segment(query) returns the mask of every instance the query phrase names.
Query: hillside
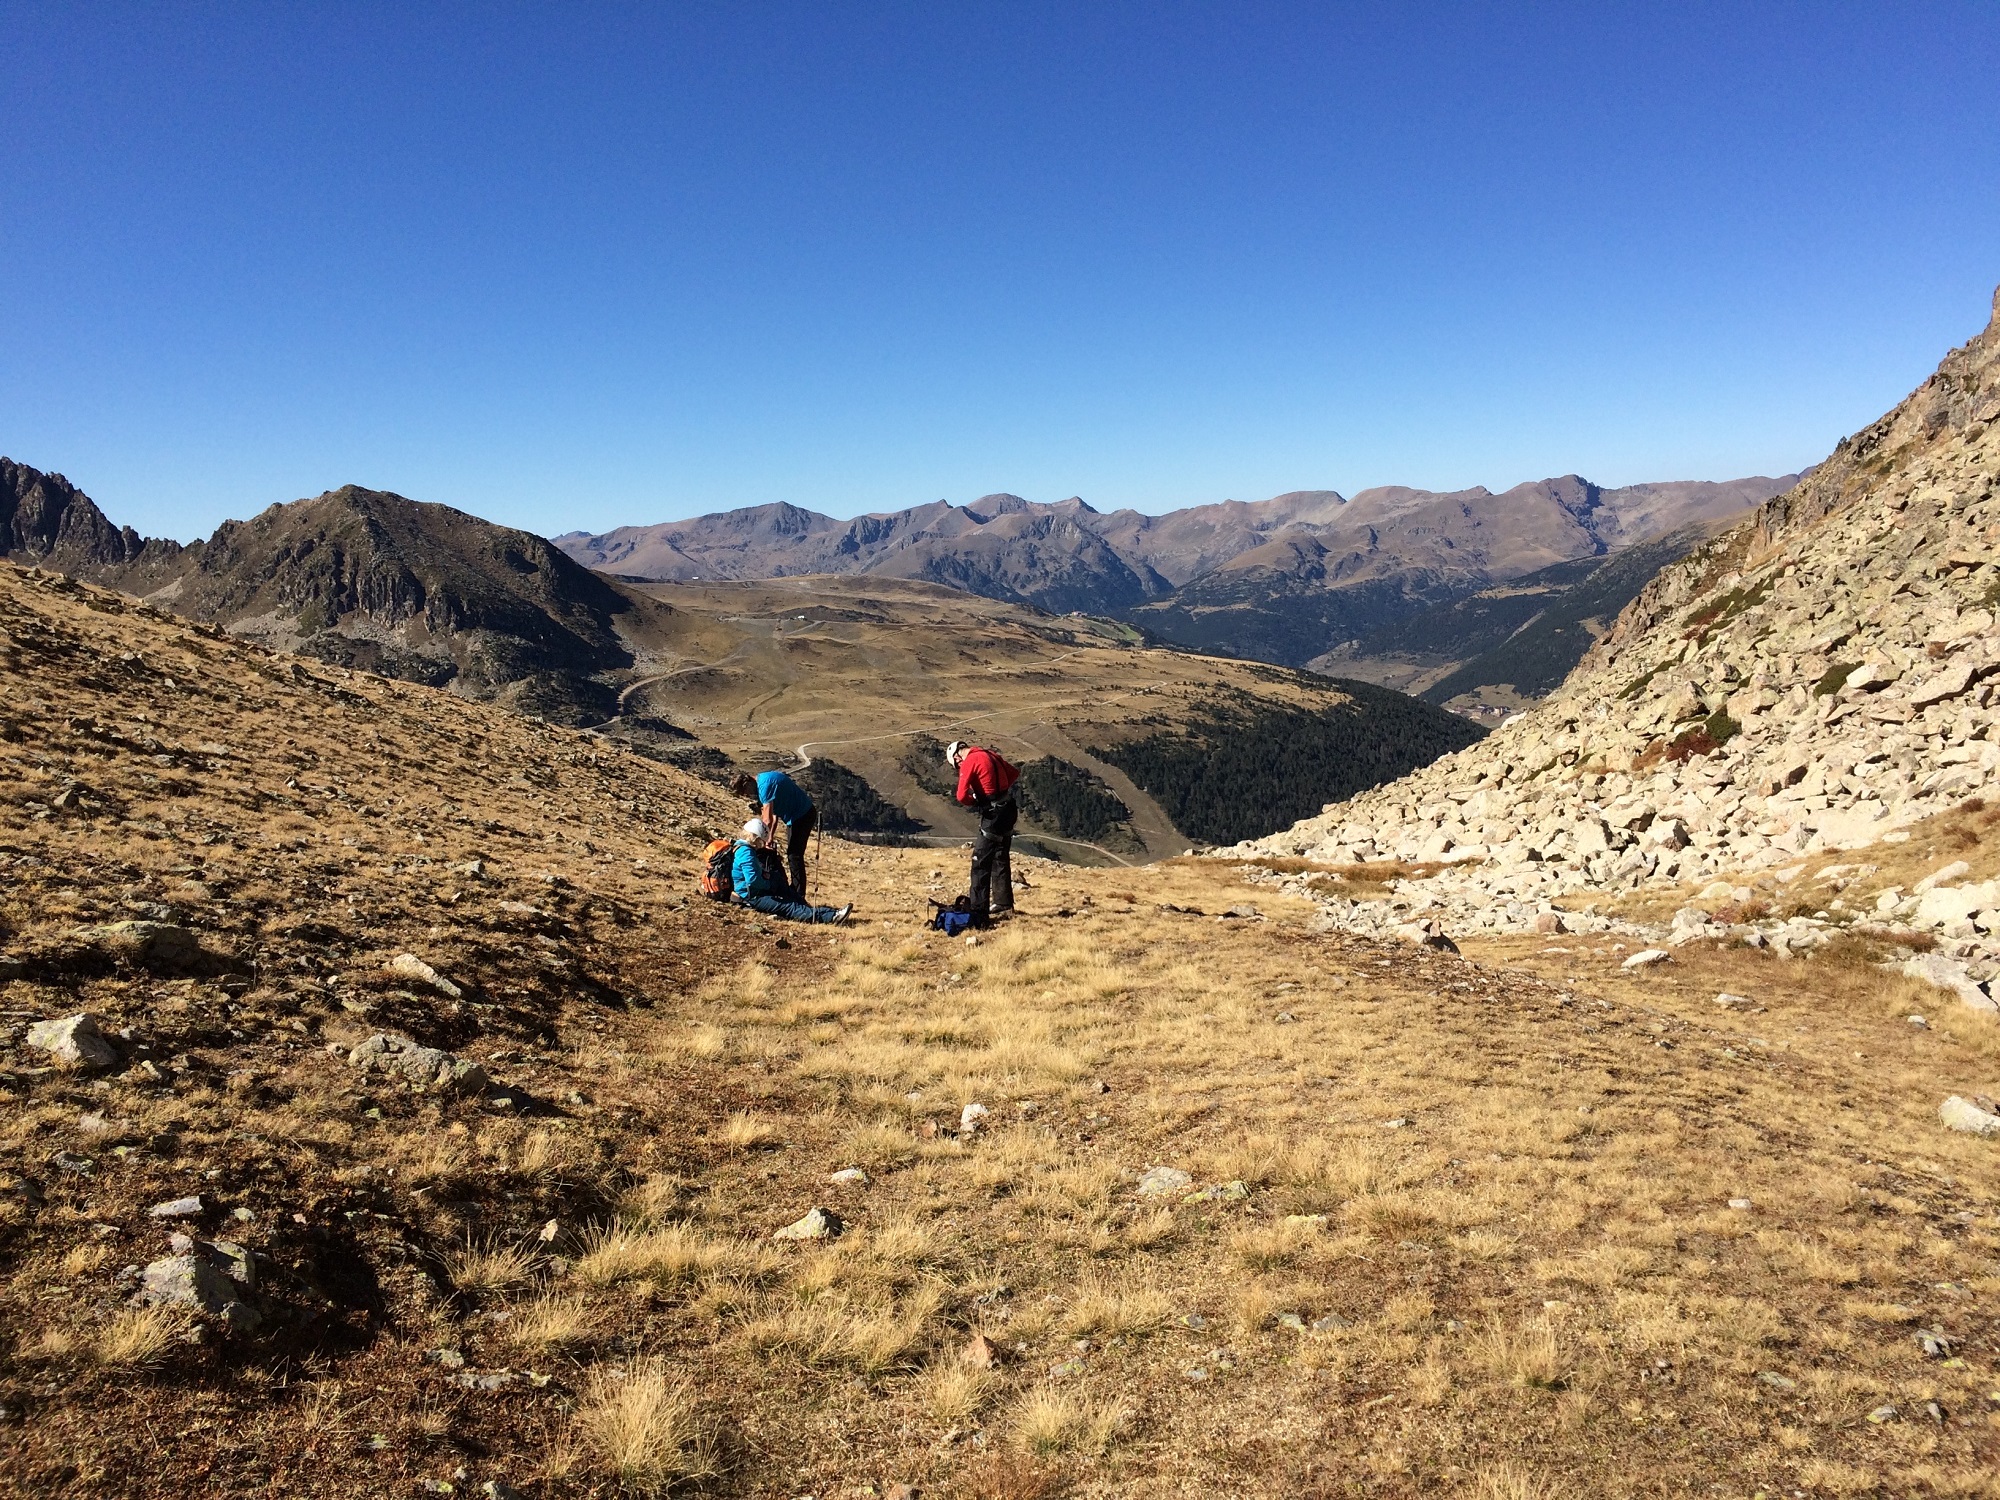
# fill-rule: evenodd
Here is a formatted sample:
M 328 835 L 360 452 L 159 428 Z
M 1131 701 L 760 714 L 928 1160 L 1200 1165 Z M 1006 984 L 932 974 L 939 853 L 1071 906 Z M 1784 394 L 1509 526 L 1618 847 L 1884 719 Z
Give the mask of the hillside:
M 2000 656 L 2000 297 L 1993 322 L 1895 410 L 1846 441 L 1811 476 L 1650 582 L 1549 701 L 1470 748 L 1253 847 L 1334 864 L 1380 860 L 1444 862 L 1455 868 L 1399 887 L 1405 913 L 1431 913 L 1453 929 L 1523 930 L 1538 923 L 1605 924 L 1551 911 L 1623 891 L 1681 907 L 1671 930 L 1682 939 L 1720 933 L 1789 948 L 1823 943 L 1857 923 L 1906 953 L 1944 942 L 1976 983 L 1995 976 L 2000 898 L 1950 848 L 1976 844 L 2000 770 L 1994 711 Z M 1787 894 L 1812 867 L 1840 893 Z M 1823 853 L 1865 849 L 1871 853 L 1826 876 Z M 1360 906 L 1347 919 L 1365 924 L 1392 920 L 1383 907 Z
M 1374 682 L 1408 692 L 1490 726 L 1553 692 L 1620 612 L 1660 570 L 1714 534 L 1717 526 L 1698 524 L 1614 552 L 1561 563 L 1432 608 L 1410 614 L 1309 662 L 1312 670 Z
M 1000 493 L 958 508 L 943 502 L 841 522 L 788 504 L 767 505 L 671 523 L 561 536 L 555 541 L 582 563 L 620 576 L 679 581 L 751 580 L 818 574 L 855 574 L 927 581 L 1046 609 L 1127 616 L 1175 644 L 1295 666 L 1409 612 L 1566 560 L 1604 554 L 1688 525 L 1731 518 L 1787 486 L 1793 478 L 1651 484 L 1607 490 L 1571 475 L 1494 494 L 1483 488 L 1445 494 L 1396 487 L 1367 490 L 1350 501 L 1331 491 L 1300 491 L 1253 503 L 1229 501 L 1150 517 L 1128 509 L 1101 514 L 1077 497 L 1048 506 Z
M 922 827 L 918 834 L 879 811 L 849 826 L 946 842 L 971 836 L 974 820 L 911 764 L 912 746 L 969 737 L 991 744 L 1019 765 L 1053 757 L 1127 813 L 1117 836 L 1105 841 L 1030 818 L 1038 847 L 1088 862 L 1160 858 L 1197 843 L 1275 829 L 1325 802 L 1324 775 L 1212 777 L 1212 768 L 1310 755 L 1356 788 L 1392 776 L 1472 739 L 1478 731 L 1447 713 L 1380 690 L 1248 663 L 1140 647 L 1134 632 L 1103 620 L 1051 617 L 958 590 L 914 581 L 819 576 L 758 582 L 632 584 L 633 591 L 663 601 L 709 643 L 706 657 L 637 678 L 625 692 L 624 718 L 604 727 L 671 759 L 687 753 L 649 726 L 668 724 L 745 765 L 788 765 L 826 760 Z M 1172 753 L 1131 759 L 1129 748 L 1141 742 L 1173 746 Z M 1184 767 L 1190 756 L 1211 770 L 1197 774 Z M 861 802 L 842 780 L 844 800 Z
M 1638 976 L 1609 945 L 1487 942 L 1460 957 L 1330 931 L 1311 893 L 1245 890 L 1233 866 L 1180 859 L 1137 873 L 1023 862 L 1022 917 L 973 945 L 924 931 L 925 896 L 949 893 L 960 870 L 941 855 L 827 841 L 819 879 L 859 905 L 854 926 L 789 928 L 688 897 L 701 840 L 737 813 L 702 784 L 583 736 L 426 688 L 282 656 L 93 588 L 0 566 L 0 648 L 12 693 L 0 714 L 0 991 L 9 1019 L 0 1036 L 0 1491 L 10 1495 L 463 1494 L 578 1500 L 619 1494 L 1085 1496 L 1653 1497 L 1707 1492 L 1976 1496 L 1992 1488 L 1991 1307 L 2000 1242 L 1989 1142 L 1938 1127 L 1938 1090 L 2000 1092 L 1991 1032 L 1905 1022 L 1916 984 L 1818 958 L 1789 966 L 1714 947 Z M 51 1058 L 40 1024 L 87 1013 L 107 1041 L 73 1066 Z

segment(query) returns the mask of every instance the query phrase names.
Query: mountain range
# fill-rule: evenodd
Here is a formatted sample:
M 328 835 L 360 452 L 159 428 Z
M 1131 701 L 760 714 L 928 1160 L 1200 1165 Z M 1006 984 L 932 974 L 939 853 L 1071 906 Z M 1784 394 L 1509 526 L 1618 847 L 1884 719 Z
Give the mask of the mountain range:
M 1128 509 L 1102 513 L 1076 497 L 1048 505 L 998 493 L 959 507 L 943 502 L 843 521 L 781 502 L 683 521 L 557 536 L 554 543 L 593 570 L 659 580 L 763 579 L 808 574 L 867 574 L 929 581 L 1060 613 L 1075 611 L 1125 617 L 1165 642 L 1295 666 L 1412 613 L 1566 562 L 1604 556 L 1688 527 L 1732 519 L 1795 482 L 1796 476 L 1644 484 L 1608 489 L 1573 474 L 1493 492 L 1483 487 L 1444 493 L 1397 487 L 1372 488 L 1349 498 L 1328 490 L 1296 491 L 1258 502 L 1227 501 L 1150 516 Z

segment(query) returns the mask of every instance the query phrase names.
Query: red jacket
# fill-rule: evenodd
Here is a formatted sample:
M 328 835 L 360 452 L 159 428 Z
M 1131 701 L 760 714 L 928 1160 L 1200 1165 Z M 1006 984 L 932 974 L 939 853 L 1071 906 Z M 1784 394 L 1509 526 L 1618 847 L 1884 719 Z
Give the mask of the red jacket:
M 960 760 L 956 799 L 960 802 L 983 806 L 1009 792 L 1018 779 L 1019 771 L 996 753 L 983 747 L 973 746 L 967 748 Z

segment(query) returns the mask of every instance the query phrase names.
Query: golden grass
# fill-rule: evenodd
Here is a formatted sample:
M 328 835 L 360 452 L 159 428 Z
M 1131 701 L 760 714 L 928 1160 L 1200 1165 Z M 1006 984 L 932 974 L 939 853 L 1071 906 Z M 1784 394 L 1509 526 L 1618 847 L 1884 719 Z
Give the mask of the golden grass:
M 112 1369 L 149 1369 L 161 1364 L 188 1327 L 187 1319 L 161 1308 L 126 1309 L 114 1315 L 95 1336 L 91 1344 L 91 1355 L 98 1364 Z
M 1478 1500 L 1565 1500 L 1572 1492 L 1553 1481 L 1515 1463 L 1504 1461 L 1481 1467 L 1474 1480 L 1471 1493 Z
M 1554 1328 L 1547 1320 L 1523 1326 L 1511 1326 L 1497 1319 L 1487 1325 L 1473 1341 L 1472 1354 L 1491 1376 L 1512 1387 L 1545 1389 L 1553 1386 L 1562 1375 L 1561 1357 Z
M 788 1353 L 811 1366 L 846 1367 L 871 1378 L 915 1366 L 929 1337 L 932 1323 L 943 1303 L 943 1291 L 933 1284 L 920 1287 L 900 1301 L 862 1302 L 832 1295 L 779 1308 L 744 1325 L 743 1336 L 754 1347 Z
M 736 1111 L 728 1116 L 717 1136 L 723 1144 L 737 1150 L 747 1150 L 769 1145 L 778 1137 L 776 1122 L 754 1112 Z
M 590 1374 L 574 1417 L 578 1432 L 596 1459 L 596 1467 L 613 1477 L 627 1490 L 641 1495 L 656 1495 L 678 1480 L 703 1477 L 714 1472 L 714 1448 L 698 1422 L 690 1383 L 670 1377 L 663 1362 L 654 1359 L 623 1369 L 601 1367 Z
M 506 1326 L 506 1337 L 513 1344 L 527 1350 L 567 1350 L 589 1345 L 602 1336 L 603 1320 L 583 1297 L 576 1295 L 550 1295 L 515 1307 Z
M 532 1279 L 536 1271 L 537 1255 L 533 1244 L 496 1242 L 477 1244 L 469 1242 L 449 1257 L 447 1267 L 453 1284 L 462 1290 L 478 1292 L 504 1291 L 521 1285 Z
M 935 1364 L 926 1372 L 920 1387 L 920 1396 L 924 1409 L 932 1420 L 943 1426 L 961 1426 L 970 1420 L 987 1404 L 1000 1380 L 992 1371 L 969 1368 L 956 1362 Z
M 767 1268 L 774 1260 L 769 1249 L 715 1236 L 688 1224 L 674 1223 L 639 1231 L 615 1225 L 602 1228 L 587 1235 L 583 1252 L 574 1265 L 574 1275 L 589 1285 L 609 1285 L 626 1281 L 645 1281 L 664 1287 L 719 1274 L 753 1275 Z
M 1065 1455 L 1101 1456 L 1110 1446 L 1125 1418 L 1124 1410 L 1111 1402 L 1093 1399 L 1078 1391 L 1044 1386 L 1029 1391 L 1015 1402 L 1007 1422 L 1012 1440 L 1022 1450 L 1037 1456 Z
M 1176 1309 L 1175 1298 L 1158 1287 L 1099 1276 L 1081 1282 L 1070 1305 L 1066 1321 L 1073 1332 L 1104 1337 L 1131 1337 L 1149 1332 L 1164 1324 Z

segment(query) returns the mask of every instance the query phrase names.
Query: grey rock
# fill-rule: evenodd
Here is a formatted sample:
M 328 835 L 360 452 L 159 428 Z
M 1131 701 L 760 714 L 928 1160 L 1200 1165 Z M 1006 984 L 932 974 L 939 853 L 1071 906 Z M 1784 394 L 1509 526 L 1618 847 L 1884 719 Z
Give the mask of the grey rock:
M 1137 1191 L 1140 1196 L 1149 1197 L 1181 1192 L 1192 1186 L 1192 1178 L 1185 1170 L 1166 1166 L 1155 1166 L 1144 1171 L 1139 1179 Z
M 870 1178 L 866 1172 L 859 1168 L 846 1168 L 831 1174 L 830 1181 L 836 1185 L 849 1186 L 859 1186 L 869 1184 Z
M 1672 955 L 1664 949 L 1650 948 L 1632 954 L 1621 962 L 1621 969 L 1634 970 L 1651 967 L 1671 961 Z
M 423 1047 L 400 1035 L 377 1033 L 351 1050 L 347 1057 L 350 1064 L 365 1071 L 375 1071 L 402 1078 L 415 1087 L 428 1092 L 461 1096 L 482 1093 L 491 1083 L 482 1066 L 441 1049 Z
M 412 953 L 403 953 L 394 958 L 387 967 L 389 972 L 425 985 L 453 1000 L 464 998 L 462 988 L 444 977 L 430 965 Z
M 185 928 L 171 923 L 146 920 L 132 920 L 80 928 L 75 935 L 77 939 L 147 968 L 173 972 L 200 965 L 207 959 L 196 936 Z
M 175 1254 L 146 1265 L 140 1273 L 140 1288 L 134 1300 L 143 1305 L 188 1308 L 222 1319 L 233 1332 L 252 1333 L 263 1318 L 243 1295 L 254 1287 L 254 1263 L 243 1247 L 226 1242 L 202 1242 L 175 1235 Z
M 1959 1096 L 1954 1095 L 1947 1098 L 1940 1108 L 1940 1118 L 1946 1127 L 1953 1130 L 1988 1137 L 2000 1135 L 2000 1114 L 1992 1113 Z
M 203 1201 L 196 1195 L 156 1204 L 148 1211 L 150 1216 L 158 1218 L 198 1217 L 203 1211 Z
M 29 1045 L 48 1053 L 58 1064 L 86 1070 L 102 1069 L 114 1065 L 118 1059 L 117 1050 L 105 1035 L 97 1017 L 88 1013 L 79 1013 L 60 1019 L 34 1023 L 27 1031 L 26 1040 Z
M 814 1207 L 798 1220 L 775 1231 L 771 1238 L 781 1241 L 810 1241 L 834 1238 L 842 1232 L 844 1225 L 839 1216 L 821 1207 Z
M 2000 1006 L 1981 984 L 1973 980 L 1965 964 L 1937 952 L 1917 954 L 1902 964 L 1901 971 L 1906 976 L 1923 980 L 1953 994 L 1969 1008 L 1989 1014 L 2000 1010 Z

